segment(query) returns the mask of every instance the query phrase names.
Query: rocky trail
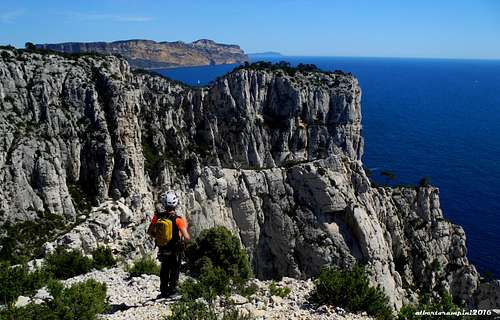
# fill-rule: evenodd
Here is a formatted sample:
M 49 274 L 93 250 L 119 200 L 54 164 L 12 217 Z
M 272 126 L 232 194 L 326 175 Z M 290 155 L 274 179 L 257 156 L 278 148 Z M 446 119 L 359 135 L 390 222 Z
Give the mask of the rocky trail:
M 137 277 L 131 277 L 129 273 L 118 267 L 108 269 L 96 270 L 86 274 L 74 277 L 64 281 L 65 286 L 91 279 L 107 284 L 108 301 L 111 307 L 109 313 L 100 315 L 100 319 L 113 320 L 135 319 L 140 320 L 154 320 L 161 319 L 171 314 L 171 306 L 178 300 L 179 296 L 169 299 L 158 299 L 160 278 L 155 275 L 144 275 Z M 298 280 L 290 278 L 284 278 L 275 284 L 280 287 L 286 287 L 290 289 L 290 293 L 283 298 L 271 295 L 270 290 L 271 281 L 261 281 L 253 278 L 250 283 L 255 285 L 258 289 L 255 293 L 247 298 L 234 293 L 230 298 L 241 314 L 248 315 L 254 319 L 326 319 L 373 319 L 365 315 L 349 313 L 341 308 L 325 306 L 318 307 L 307 302 L 307 298 L 313 288 L 313 282 L 309 280 Z M 39 302 L 48 296 L 46 289 L 40 289 L 33 298 L 19 297 L 16 305 L 21 306 L 38 299 Z M 222 309 L 219 305 L 220 301 L 215 303 L 217 313 L 222 315 Z M 181 273 L 180 282 L 184 281 L 187 277 Z

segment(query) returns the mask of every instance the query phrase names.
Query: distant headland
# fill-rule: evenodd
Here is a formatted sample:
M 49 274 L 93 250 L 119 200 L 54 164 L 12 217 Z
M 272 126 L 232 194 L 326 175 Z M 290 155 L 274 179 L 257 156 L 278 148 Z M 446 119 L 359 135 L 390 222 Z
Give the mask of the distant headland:
M 151 69 L 158 68 L 167 68 L 183 66 L 195 66 L 225 64 L 233 64 L 242 63 L 248 61 L 248 57 L 238 45 L 234 45 L 217 43 L 211 40 L 205 39 L 198 40 L 191 43 L 186 43 L 181 41 L 169 42 L 158 42 L 150 40 L 134 39 L 109 42 L 72 42 L 52 44 L 37 44 L 36 47 L 68 53 L 75 53 L 94 52 L 108 54 L 117 54 L 122 56 L 127 59 L 133 68 Z
M 262 56 L 275 57 L 279 57 L 284 55 L 278 52 L 272 51 L 265 51 L 267 52 L 263 52 L 249 53 L 248 56 L 251 57 L 258 57 Z

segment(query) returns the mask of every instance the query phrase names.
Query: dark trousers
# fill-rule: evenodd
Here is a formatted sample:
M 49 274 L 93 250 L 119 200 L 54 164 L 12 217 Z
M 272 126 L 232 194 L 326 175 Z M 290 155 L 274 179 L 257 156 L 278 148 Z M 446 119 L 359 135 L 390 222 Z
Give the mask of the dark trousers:
M 160 290 L 162 294 L 168 294 L 176 288 L 178 282 L 181 263 L 181 256 L 179 250 L 164 250 L 160 249 L 158 255 L 161 263 L 160 278 Z

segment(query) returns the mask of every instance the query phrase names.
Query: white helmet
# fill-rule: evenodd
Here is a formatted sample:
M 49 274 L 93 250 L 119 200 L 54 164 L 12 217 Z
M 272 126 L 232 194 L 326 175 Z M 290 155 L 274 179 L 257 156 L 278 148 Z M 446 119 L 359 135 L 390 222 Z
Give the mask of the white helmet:
M 177 196 L 174 191 L 168 191 L 160 195 L 160 200 L 164 207 L 167 208 L 175 208 L 178 204 L 179 200 Z

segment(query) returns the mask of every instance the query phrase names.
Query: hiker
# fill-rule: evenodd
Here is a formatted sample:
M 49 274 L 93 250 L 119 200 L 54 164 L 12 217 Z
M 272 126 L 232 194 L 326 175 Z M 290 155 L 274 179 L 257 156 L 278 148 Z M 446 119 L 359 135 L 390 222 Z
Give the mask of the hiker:
M 160 195 L 160 201 L 164 210 L 157 211 L 153 217 L 148 229 L 148 234 L 154 238 L 158 249 L 158 258 L 161 262 L 160 279 L 160 297 L 166 298 L 176 293 L 176 288 L 179 277 L 181 263 L 182 245 L 184 240 L 190 241 L 190 236 L 187 230 L 187 222 L 184 218 L 177 215 L 175 211 L 179 201 L 177 196 L 174 191 L 169 191 Z

